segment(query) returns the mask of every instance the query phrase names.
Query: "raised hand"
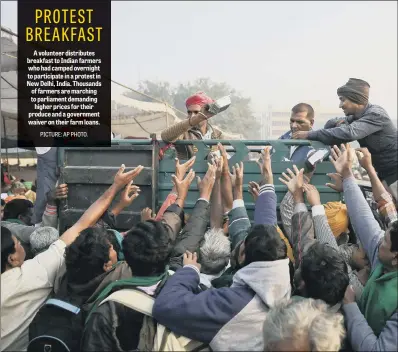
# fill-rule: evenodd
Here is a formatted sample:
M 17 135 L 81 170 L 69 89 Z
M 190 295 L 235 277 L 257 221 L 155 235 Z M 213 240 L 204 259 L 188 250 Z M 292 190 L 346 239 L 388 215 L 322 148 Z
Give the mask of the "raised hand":
M 128 207 L 139 195 L 140 193 L 140 188 L 131 182 L 130 184 L 126 186 L 124 190 L 122 191 L 121 196 L 119 201 L 120 205 L 124 208 Z
M 259 161 L 257 161 L 258 166 L 259 165 L 261 173 L 263 177 L 263 181 L 260 183 L 265 184 L 272 184 L 273 182 L 273 178 L 271 162 L 271 154 L 272 146 L 267 146 L 261 151 L 261 155 Z
M 223 169 L 223 164 L 224 162 L 222 157 L 215 157 L 213 160 L 212 164 L 216 167 L 216 179 L 219 180 L 220 180 L 222 175 Z
M 188 251 L 186 251 L 183 256 L 183 265 L 192 265 L 198 268 L 199 272 L 201 268 L 201 263 L 200 265 L 197 261 L 197 254 L 196 252 L 192 253 Z
M 126 208 L 139 196 L 140 188 L 137 186 L 133 185 L 133 181 L 131 181 L 130 184 L 125 187 L 121 193 L 120 199 L 111 212 L 116 216 L 117 216 Z
M 257 199 L 258 198 L 260 186 L 259 185 L 257 182 L 252 181 L 250 182 L 249 183 L 248 192 L 251 194 L 254 200 L 255 203 Z
M 131 182 L 136 177 L 141 173 L 144 168 L 144 167 L 140 165 L 128 172 L 124 172 L 125 168 L 126 167 L 123 163 L 114 178 L 114 184 L 117 188 L 119 190 L 121 189 Z
M 62 185 L 58 185 L 55 189 L 55 199 L 66 199 L 68 195 L 68 188 L 67 184 L 60 184 Z
M 228 155 L 226 151 L 224 146 L 220 143 L 219 142 L 217 146 L 223 160 L 223 174 L 229 174 Z
M 338 192 L 343 192 L 343 180 L 341 175 L 337 173 L 328 173 L 327 176 L 331 178 L 334 182 L 335 183 L 326 183 L 326 186 Z
M 314 185 L 304 183 L 303 188 L 304 191 L 308 201 L 311 206 L 320 205 L 321 205 L 320 195 L 318 191 Z
M 179 180 L 176 175 L 172 175 L 172 180 L 173 184 L 177 191 L 178 197 L 180 199 L 185 200 L 187 196 L 189 189 L 190 186 L 192 182 L 195 177 L 195 172 L 191 169 L 188 174 L 183 180 Z
M 197 182 L 200 195 L 200 197 L 209 201 L 210 199 L 216 178 L 216 169 L 215 165 L 208 164 L 208 170 L 204 177 L 203 176 L 203 181 L 198 175 L 197 180 Z
M 238 188 L 242 188 L 243 186 L 244 167 L 243 162 L 240 162 L 240 164 L 236 163 L 235 166 L 232 167 L 232 176 L 231 181 L 233 178 L 234 182 L 233 187 Z
M 302 189 L 304 184 L 304 169 L 298 170 L 297 166 L 293 165 L 294 172 L 288 168 L 287 171 L 288 174 L 284 173 L 282 173 L 283 178 L 279 178 L 279 181 L 286 185 L 288 189 L 292 194 L 300 192 L 302 193 Z
M 337 172 L 344 178 L 348 177 L 352 175 L 352 165 L 354 157 L 354 151 L 349 144 L 345 145 L 341 143 L 340 150 L 336 145 L 331 149 L 331 153 L 330 160 L 334 166 Z
M 175 158 L 175 162 L 176 170 L 175 174 L 178 179 L 180 181 L 184 179 L 186 172 L 191 169 L 196 160 L 196 156 L 193 156 L 193 157 L 185 162 L 186 163 L 180 164 L 179 158 Z
M 366 170 L 367 171 L 373 167 L 371 154 L 367 148 L 358 148 L 354 150 L 357 156 L 360 166 Z
M 67 184 L 63 184 L 59 185 L 47 193 L 47 203 L 51 205 L 56 205 L 56 202 L 63 199 L 67 199 L 68 193 L 68 188 Z
M 155 219 L 155 216 L 150 208 L 146 207 L 141 212 L 141 222 L 145 222 L 146 221 Z

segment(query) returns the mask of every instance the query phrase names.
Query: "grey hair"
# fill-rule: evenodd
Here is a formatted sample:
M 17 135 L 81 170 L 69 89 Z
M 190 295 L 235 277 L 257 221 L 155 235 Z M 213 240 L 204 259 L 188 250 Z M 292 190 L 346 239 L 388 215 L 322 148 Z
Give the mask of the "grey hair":
M 304 346 L 311 351 L 339 351 L 345 336 L 344 319 L 341 313 L 329 311 L 329 306 L 321 300 L 316 300 L 309 298 L 307 299 L 292 300 L 283 303 L 269 312 L 263 327 L 264 347 L 264 351 L 277 351 L 279 345 L 283 342 L 284 349 L 290 346 L 290 350 L 294 350 L 294 346 Z
M 30 236 L 30 243 L 31 249 L 34 255 L 36 255 L 42 252 L 48 248 L 54 242 L 59 239 L 59 234 L 58 230 L 52 227 L 38 227 Z
M 231 249 L 231 245 L 229 239 L 225 235 L 222 229 L 216 229 L 214 228 L 207 231 L 204 237 L 204 241 L 199 250 L 199 259 L 201 266 L 201 273 L 212 275 L 220 273 L 227 265 L 229 261 L 230 257 Z

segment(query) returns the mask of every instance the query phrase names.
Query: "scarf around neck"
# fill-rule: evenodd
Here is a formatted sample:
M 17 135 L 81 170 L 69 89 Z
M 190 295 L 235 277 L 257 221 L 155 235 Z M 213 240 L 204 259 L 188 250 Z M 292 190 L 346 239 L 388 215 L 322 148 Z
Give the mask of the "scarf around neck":
M 380 334 L 386 323 L 398 308 L 397 294 L 398 294 L 398 271 L 383 273 L 383 264 L 378 264 L 373 271 L 368 281 L 365 286 L 358 305 L 360 310 L 365 317 L 369 325 L 377 336 Z
M 88 315 L 87 314 L 86 323 L 87 323 L 92 313 L 94 313 L 102 301 L 106 298 L 113 292 L 119 289 L 127 288 L 148 287 L 152 286 L 167 279 L 169 275 L 167 266 L 165 272 L 160 275 L 156 276 L 141 277 L 135 276 L 127 279 L 123 279 L 112 282 L 101 291 L 95 300 L 94 304 Z

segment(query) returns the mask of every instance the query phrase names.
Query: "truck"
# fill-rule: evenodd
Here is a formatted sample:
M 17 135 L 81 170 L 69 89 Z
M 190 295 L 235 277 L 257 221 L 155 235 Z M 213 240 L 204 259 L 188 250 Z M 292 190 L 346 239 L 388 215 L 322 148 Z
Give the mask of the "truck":
M 68 184 L 69 193 L 67 199 L 61 203 L 60 212 L 60 229 L 61 233 L 74 224 L 91 204 L 112 184 L 114 176 L 121 164 L 125 164 L 127 171 L 139 165 L 143 165 L 145 170 L 133 181 L 141 190 L 140 196 L 126 209 L 117 217 L 117 230 L 124 231 L 129 229 L 140 220 L 140 213 L 143 208 L 149 207 L 156 213 L 167 197 L 173 186 L 171 177 L 175 170 L 175 154 L 172 147 L 163 154 L 166 144 L 153 136 L 148 139 L 113 139 L 110 147 L 69 147 L 59 148 L 58 154 L 59 182 Z M 248 185 L 250 181 L 261 181 L 260 170 L 253 157 L 264 146 L 271 145 L 274 151 L 272 155 L 272 166 L 278 210 L 281 202 L 287 191 L 287 187 L 278 180 L 287 168 L 292 168 L 293 164 L 288 159 L 290 146 L 310 145 L 317 150 L 328 148 L 320 142 L 297 140 L 181 140 L 174 144 L 193 144 L 197 149 L 195 162 L 193 168 L 197 176 L 203 177 L 207 170 L 207 157 L 211 150 L 220 142 L 225 146 L 230 157 L 229 162 L 230 168 L 237 163 L 244 162 L 244 199 L 249 217 L 253 218 L 255 205 L 252 197 L 248 191 Z M 316 186 L 320 194 L 322 203 L 343 200 L 341 194 L 324 185 L 331 180 L 326 174 L 335 172 L 334 168 L 330 161 L 325 160 L 317 165 L 311 183 Z M 189 214 L 192 210 L 198 198 L 198 188 L 195 180 L 191 185 L 184 209 Z M 363 187 L 364 194 L 369 197 L 369 187 Z M 296 165 L 300 168 L 305 165 Z M 118 201 L 117 197 L 114 202 Z

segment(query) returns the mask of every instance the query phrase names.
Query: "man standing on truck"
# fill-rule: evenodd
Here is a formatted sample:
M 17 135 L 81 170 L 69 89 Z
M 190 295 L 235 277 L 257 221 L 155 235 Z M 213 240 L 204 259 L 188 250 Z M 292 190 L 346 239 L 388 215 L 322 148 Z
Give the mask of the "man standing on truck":
M 311 105 L 304 103 L 299 103 L 292 108 L 290 120 L 290 130 L 280 137 L 281 140 L 292 139 L 293 134 L 299 131 L 311 131 L 313 127 L 314 121 L 314 110 Z M 313 149 L 311 146 L 291 146 L 290 149 L 289 160 L 295 164 L 299 164 L 305 161 L 310 153 Z
M 397 191 L 398 185 L 398 152 L 397 129 L 392 122 L 386 111 L 380 106 L 369 103 L 369 91 L 370 85 L 365 81 L 360 79 L 350 78 L 348 82 L 343 86 L 337 89 L 337 94 L 340 100 L 340 107 L 346 116 L 345 118 L 338 118 L 330 120 L 325 124 L 325 129 L 314 131 L 298 131 L 292 134 L 294 139 L 306 139 L 318 141 L 328 145 L 338 145 L 357 140 L 362 148 L 367 148 L 374 157 L 372 160 L 374 167 L 385 186 L 397 201 L 398 199 Z
M 219 130 L 211 126 L 208 119 L 214 116 L 206 110 L 207 105 L 213 103 L 213 99 L 209 97 L 203 92 L 199 92 L 189 97 L 186 101 L 187 115 L 187 119 L 167 128 L 161 133 L 161 137 L 164 142 L 173 143 L 178 140 L 200 140 L 221 139 L 225 139 L 223 133 Z M 190 159 L 193 155 L 195 151 L 193 146 L 189 145 L 176 146 L 177 155 L 179 159 Z

